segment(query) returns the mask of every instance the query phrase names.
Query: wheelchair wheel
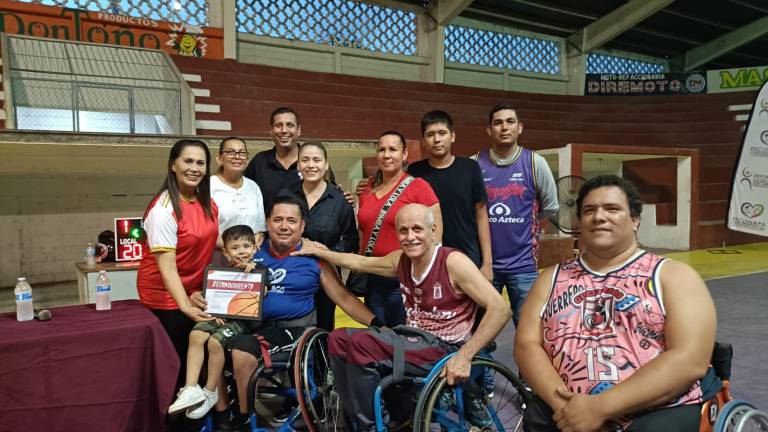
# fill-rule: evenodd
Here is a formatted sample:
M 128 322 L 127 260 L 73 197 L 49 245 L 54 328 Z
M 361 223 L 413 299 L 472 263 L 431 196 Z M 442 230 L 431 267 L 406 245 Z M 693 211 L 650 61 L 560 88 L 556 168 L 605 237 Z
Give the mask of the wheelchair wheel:
M 754 405 L 742 400 L 734 399 L 725 404 L 722 408 L 718 416 L 713 429 L 714 432 L 736 432 L 736 428 L 740 420 L 746 413 L 755 409 Z
M 455 386 L 447 385 L 446 379 L 437 376 L 430 382 L 426 383 L 419 399 L 414 417 L 414 432 L 446 431 L 522 431 L 522 423 L 523 411 L 532 398 L 532 394 L 515 374 L 503 365 L 492 360 L 481 358 L 475 358 L 472 363 L 472 370 L 468 382 Z M 483 382 L 486 376 L 493 376 L 493 391 L 488 393 L 490 386 Z
M 768 414 L 759 410 L 753 409 L 742 416 L 735 429 L 735 432 L 764 432 L 768 431 Z
M 303 334 L 297 345 L 294 360 L 294 374 L 297 397 L 305 423 L 311 432 L 324 432 L 344 430 L 344 420 L 342 408 L 338 393 L 336 392 L 327 347 L 328 331 L 316 328 L 312 328 Z

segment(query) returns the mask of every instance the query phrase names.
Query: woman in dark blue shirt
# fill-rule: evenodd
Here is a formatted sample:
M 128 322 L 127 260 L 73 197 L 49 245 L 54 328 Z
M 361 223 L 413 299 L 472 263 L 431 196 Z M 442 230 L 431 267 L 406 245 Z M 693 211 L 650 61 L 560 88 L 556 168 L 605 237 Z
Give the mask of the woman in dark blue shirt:
M 302 177 L 302 183 L 294 190 L 290 192 L 301 200 L 309 210 L 309 217 L 306 224 L 303 237 L 323 244 L 331 250 L 339 252 L 356 252 L 359 246 L 359 239 L 353 207 L 348 203 L 341 190 L 329 179 L 330 171 L 325 145 L 316 141 L 309 141 L 300 145 L 297 168 Z M 320 290 L 316 298 L 318 327 L 331 331 L 334 326 L 335 304 Z

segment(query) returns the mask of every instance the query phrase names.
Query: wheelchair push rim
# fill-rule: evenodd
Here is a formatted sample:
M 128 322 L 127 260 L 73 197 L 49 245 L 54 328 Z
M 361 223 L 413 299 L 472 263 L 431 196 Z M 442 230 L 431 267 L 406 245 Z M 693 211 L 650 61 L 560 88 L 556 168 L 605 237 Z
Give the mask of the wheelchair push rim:
M 735 399 L 726 403 L 721 410 L 713 428 L 713 431 L 718 432 L 736 432 L 736 427 L 738 422 L 747 412 L 756 409 L 753 405 L 743 400 Z
M 472 362 L 472 371 L 468 382 L 457 386 L 448 386 L 446 379 L 436 376 L 426 383 L 414 416 L 414 431 L 419 432 L 447 431 L 451 432 L 522 431 L 522 414 L 531 397 L 530 392 L 516 375 L 505 366 L 492 360 L 476 357 Z M 483 384 L 487 370 L 493 378 L 492 392 Z
M 756 409 L 752 409 L 741 417 L 735 429 L 735 432 L 764 432 L 768 431 L 768 415 L 764 412 Z
M 330 365 L 330 360 L 327 345 L 328 331 L 316 328 L 306 331 L 298 343 L 295 356 L 294 373 L 297 397 L 304 421 L 310 432 L 331 432 L 344 430 L 344 422 L 341 402 L 334 386 L 333 374 Z

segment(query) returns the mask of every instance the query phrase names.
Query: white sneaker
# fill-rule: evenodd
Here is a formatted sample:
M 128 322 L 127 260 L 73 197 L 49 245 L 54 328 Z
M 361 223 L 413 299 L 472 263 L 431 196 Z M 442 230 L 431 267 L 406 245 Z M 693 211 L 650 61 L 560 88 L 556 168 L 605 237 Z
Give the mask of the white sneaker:
M 196 407 L 205 402 L 206 396 L 198 384 L 193 386 L 187 386 L 180 389 L 175 400 L 169 408 L 168 413 L 172 415 L 188 409 Z
M 191 408 L 186 411 L 186 416 L 191 419 L 199 419 L 205 416 L 210 410 L 217 403 L 218 399 L 218 393 L 216 390 L 210 391 L 203 387 L 202 392 L 204 393 L 205 399 L 202 404 L 195 408 Z

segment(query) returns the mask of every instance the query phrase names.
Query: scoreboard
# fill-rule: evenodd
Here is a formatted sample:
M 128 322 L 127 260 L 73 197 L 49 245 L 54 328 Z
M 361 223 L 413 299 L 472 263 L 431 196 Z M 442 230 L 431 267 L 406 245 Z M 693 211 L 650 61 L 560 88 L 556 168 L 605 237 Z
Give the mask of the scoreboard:
M 143 220 L 140 216 L 133 218 L 114 218 L 115 246 L 115 262 L 128 261 L 135 261 L 142 259 L 142 245 L 146 240 L 146 235 L 142 225 Z

